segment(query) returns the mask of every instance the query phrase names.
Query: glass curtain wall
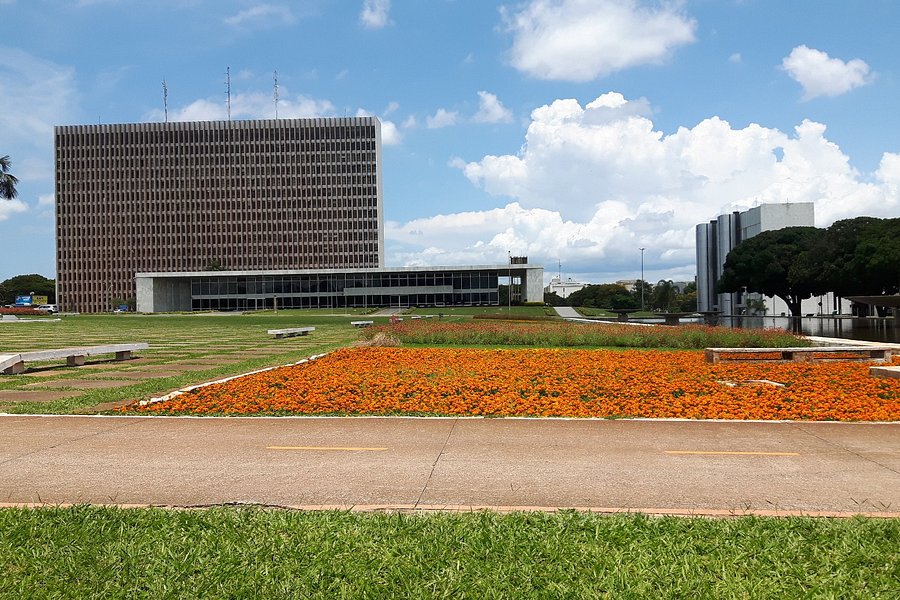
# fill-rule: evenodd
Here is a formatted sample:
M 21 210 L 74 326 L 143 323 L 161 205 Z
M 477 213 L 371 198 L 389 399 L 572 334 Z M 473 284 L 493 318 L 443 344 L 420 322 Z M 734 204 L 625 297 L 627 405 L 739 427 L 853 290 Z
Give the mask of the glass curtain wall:
M 202 276 L 191 279 L 192 310 L 252 310 L 300 308 L 330 308 L 386 306 L 402 307 L 421 306 L 454 306 L 495 305 L 499 304 L 498 287 L 498 275 L 497 271 L 480 271 L 344 273 L 295 275 Z

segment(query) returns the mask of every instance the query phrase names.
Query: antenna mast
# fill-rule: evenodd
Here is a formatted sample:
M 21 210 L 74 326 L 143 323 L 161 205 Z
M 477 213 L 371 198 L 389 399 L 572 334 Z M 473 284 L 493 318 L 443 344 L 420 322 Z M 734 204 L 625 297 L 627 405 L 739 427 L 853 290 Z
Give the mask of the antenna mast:
M 229 122 L 231 119 L 231 91 L 230 70 L 230 66 L 226 68 L 226 100 L 227 118 Z
M 164 116 L 165 122 L 168 122 L 168 110 L 167 99 L 168 93 L 167 84 L 164 78 L 162 82 L 162 86 L 164 105 Z
M 278 77 L 277 70 L 275 70 L 273 75 L 274 83 L 274 97 L 275 117 L 276 121 L 278 118 L 278 112 L 279 94 Z

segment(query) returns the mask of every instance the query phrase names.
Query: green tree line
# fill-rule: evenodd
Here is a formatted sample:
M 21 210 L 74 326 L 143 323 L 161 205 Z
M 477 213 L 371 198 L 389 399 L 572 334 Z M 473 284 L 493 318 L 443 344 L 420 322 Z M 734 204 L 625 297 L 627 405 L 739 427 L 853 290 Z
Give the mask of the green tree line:
M 696 285 L 692 282 L 686 285 L 683 291 L 679 292 L 672 280 L 661 280 L 654 285 L 638 279 L 632 291 L 619 284 L 605 284 L 589 285 L 563 299 L 555 293 L 545 293 L 545 302 L 555 306 L 576 306 L 607 309 L 640 309 L 643 295 L 643 305 L 646 310 L 665 312 L 691 312 L 696 310 Z
M 827 228 L 793 227 L 763 232 L 741 243 L 728 254 L 717 288 L 717 292 L 736 292 L 742 290 L 778 297 L 785 301 L 792 315 L 801 315 L 800 303 L 803 299 L 832 292 L 838 296 L 895 294 L 900 292 L 900 218 L 886 219 L 859 217 L 838 221 Z
M 55 280 L 46 278 L 38 274 L 29 274 L 25 275 L 18 275 L 0 282 L 0 306 L 14 303 L 16 296 L 21 296 L 33 294 L 39 296 L 48 296 L 48 303 L 55 303 Z

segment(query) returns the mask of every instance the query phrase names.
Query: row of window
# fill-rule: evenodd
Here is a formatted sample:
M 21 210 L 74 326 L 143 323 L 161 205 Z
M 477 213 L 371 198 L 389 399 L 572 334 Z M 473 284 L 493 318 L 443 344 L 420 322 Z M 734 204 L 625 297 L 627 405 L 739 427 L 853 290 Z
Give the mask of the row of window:
M 192 123 L 116 125 L 110 126 L 65 126 L 57 128 L 57 146 L 63 148 L 83 146 L 92 147 L 107 145 L 121 146 L 130 144 L 142 146 L 167 145 L 242 143 L 257 142 L 316 141 L 330 143 L 361 140 L 375 142 L 375 125 L 359 125 L 347 126 L 334 124 L 330 126 L 312 125 L 287 125 L 282 122 L 260 127 L 258 122 L 243 122 L 235 121 L 215 124 Z
M 347 289 L 358 290 L 377 288 L 396 288 L 452 286 L 455 291 L 470 290 L 496 290 L 498 286 L 498 276 L 496 272 L 467 271 L 455 272 L 442 272 L 379 273 L 361 274 L 272 275 L 237 277 L 200 277 L 191 279 L 191 296 L 222 296 L 227 295 L 343 292 Z
M 401 307 L 424 306 L 438 307 L 449 306 L 495 306 L 499 304 L 499 296 L 497 292 L 472 293 L 376 295 L 358 296 L 324 295 L 320 296 L 242 298 L 238 297 L 218 298 L 192 298 L 192 310 L 199 311 L 214 310 L 235 311 L 261 310 L 303 308 L 361 308 L 373 306 L 386 306 Z

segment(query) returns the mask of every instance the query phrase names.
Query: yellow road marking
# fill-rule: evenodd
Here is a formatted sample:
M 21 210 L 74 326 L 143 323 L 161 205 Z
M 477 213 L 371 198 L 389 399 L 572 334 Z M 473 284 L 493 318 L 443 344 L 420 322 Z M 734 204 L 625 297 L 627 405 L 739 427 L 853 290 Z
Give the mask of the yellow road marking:
M 335 447 L 313 446 L 267 446 L 266 449 L 275 450 L 298 450 L 321 451 L 384 451 L 389 449 L 385 447 Z
M 673 451 L 665 451 L 666 454 L 685 455 L 737 455 L 760 456 L 799 456 L 799 453 L 793 452 L 764 452 L 742 451 Z

